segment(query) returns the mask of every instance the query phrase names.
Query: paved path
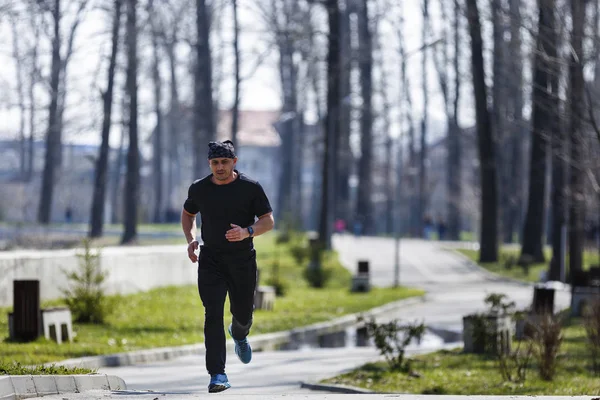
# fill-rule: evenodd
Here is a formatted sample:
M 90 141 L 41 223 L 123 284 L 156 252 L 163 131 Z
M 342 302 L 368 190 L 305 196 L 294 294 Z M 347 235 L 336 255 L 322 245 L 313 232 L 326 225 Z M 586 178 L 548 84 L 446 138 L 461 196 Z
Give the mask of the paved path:
M 437 243 L 414 240 L 403 240 L 401 246 L 401 285 L 421 287 L 428 291 L 428 298 L 426 302 L 409 307 L 389 317 L 405 320 L 422 320 L 431 325 L 460 332 L 462 328 L 462 315 L 485 308 L 483 301 L 487 293 L 496 292 L 506 293 L 522 307 L 530 304 L 532 293 L 531 286 L 499 280 L 475 267 L 456 254 L 441 249 Z M 315 398 L 314 392 L 299 388 L 299 381 L 316 380 L 338 374 L 378 358 L 375 348 L 345 348 L 341 349 L 309 349 L 296 351 L 255 353 L 252 364 L 242 365 L 233 354 L 228 355 L 227 373 L 233 386 L 228 395 L 239 394 L 259 396 L 263 399 L 270 399 L 272 394 L 297 394 L 286 399 Z M 168 362 L 117 368 L 102 368 L 99 372 L 122 377 L 131 390 L 155 390 L 158 399 L 168 392 L 168 399 L 204 398 L 208 381 L 202 357 L 189 356 Z M 390 239 L 374 238 L 358 238 L 346 235 L 335 237 L 333 243 L 347 267 L 354 272 L 359 259 L 369 259 L 374 285 L 388 286 L 393 283 L 394 241 Z M 155 398 L 138 393 L 127 396 L 123 393 L 109 395 L 105 394 L 100 398 L 137 399 Z M 557 302 L 561 307 L 568 304 L 569 296 L 566 292 L 557 294 Z M 321 394 L 319 398 L 338 399 L 338 396 L 325 396 Z M 63 396 L 59 398 L 79 399 L 84 397 Z M 412 351 L 423 351 L 427 349 L 416 349 Z M 432 344 L 439 347 L 441 343 Z

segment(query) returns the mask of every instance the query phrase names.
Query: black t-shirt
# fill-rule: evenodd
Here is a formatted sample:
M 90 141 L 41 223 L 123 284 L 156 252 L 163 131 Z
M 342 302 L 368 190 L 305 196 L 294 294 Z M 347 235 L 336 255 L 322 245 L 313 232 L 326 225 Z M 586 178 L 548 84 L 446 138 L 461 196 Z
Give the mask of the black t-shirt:
M 211 181 L 212 174 L 196 181 L 189 187 L 188 197 L 184 204 L 184 211 L 194 215 L 200 212 L 201 218 L 201 238 L 207 248 L 218 250 L 249 250 L 253 248 L 253 239 L 249 238 L 238 242 L 229 242 L 225 236 L 227 230 L 231 229 L 230 224 L 235 224 L 243 228 L 250 226 L 255 222 L 255 218 L 273 211 L 261 184 L 238 172 L 238 177 L 229 184 L 217 185 Z

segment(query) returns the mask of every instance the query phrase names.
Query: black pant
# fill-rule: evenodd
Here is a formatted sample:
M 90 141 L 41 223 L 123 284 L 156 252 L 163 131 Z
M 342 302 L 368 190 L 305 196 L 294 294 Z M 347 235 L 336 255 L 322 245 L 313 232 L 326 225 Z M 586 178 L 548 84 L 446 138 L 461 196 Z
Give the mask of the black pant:
M 224 328 L 224 304 L 227 293 L 229 293 L 230 309 L 233 316 L 232 321 L 232 333 L 234 338 L 238 340 L 244 339 L 249 333 L 252 322 L 254 306 L 254 296 L 257 280 L 257 274 L 256 253 L 254 249 L 246 251 L 228 252 L 215 251 L 202 246 L 198 263 L 198 287 L 201 300 L 205 309 L 205 321 L 204 328 L 206 355 L 206 367 L 210 375 L 224 373 L 226 358 L 226 340 Z

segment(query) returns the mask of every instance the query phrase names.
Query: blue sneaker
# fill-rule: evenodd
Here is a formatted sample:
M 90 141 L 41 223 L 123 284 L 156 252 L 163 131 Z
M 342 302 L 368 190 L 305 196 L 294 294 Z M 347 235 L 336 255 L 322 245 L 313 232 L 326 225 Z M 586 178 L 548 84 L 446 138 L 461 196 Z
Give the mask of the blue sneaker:
M 208 393 L 214 393 L 221 392 L 231 387 L 228 381 L 227 374 L 215 374 L 211 375 L 211 379 L 208 388 Z
M 228 328 L 229 335 L 234 339 L 235 345 L 235 350 L 236 354 L 242 363 L 247 364 L 251 361 L 252 357 L 252 349 L 246 337 L 242 340 L 237 340 L 233 338 L 232 331 L 232 325 L 230 324 Z

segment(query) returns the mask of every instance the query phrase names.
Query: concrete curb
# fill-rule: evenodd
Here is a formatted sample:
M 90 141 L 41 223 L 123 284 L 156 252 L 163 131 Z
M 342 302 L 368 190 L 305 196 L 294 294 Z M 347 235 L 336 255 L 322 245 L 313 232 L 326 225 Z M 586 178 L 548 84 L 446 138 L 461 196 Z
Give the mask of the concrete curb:
M 333 384 L 322 384 L 307 382 L 301 382 L 300 384 L 301 388 L 304 388 L 315 391 L 323 391 L 331 393 L 354 394 L 379 394 L 379 392 L 372 391 L 367 389 L 345 385 Z
M 400 300 L 363 312 L 346 315 L 332 320 L 313 324 L 308 326 L 297 328 L 291 330 L 252 336 L 250 341 L 254 351 L 263 351 L 279 349 L 289 343 L 317 343 L 319 336 L 337 332 L 350 327 L 357 326 L 357 317 L 362 316 L 366 317 L 383 315 L 401 308 L 426 301 L 426 295 Z M 201 355 L 205 353 L 204 342 L 190 345 L 149 349 L 102 356 L 94 356 L 70 359 L 46 364 L 95 369 L 106 367 L 128 366 L 138 364 L 164 361 L 188 355 Z M 229 351 L 233 350 L 234 346 L 233 340 L 229 339 L 226 344 Z
M 78 393 L 93 390 L 127 390 L 126 384 L 122 378 L 112 375 L 95 374 L 91 375 L 12 375 L 0 377 L 0 400 L 13 400 L 69 393 Z

